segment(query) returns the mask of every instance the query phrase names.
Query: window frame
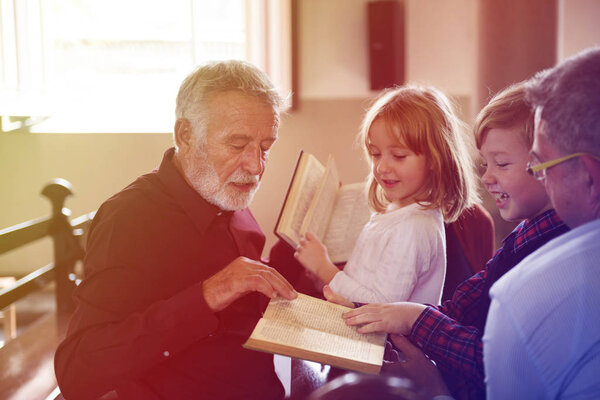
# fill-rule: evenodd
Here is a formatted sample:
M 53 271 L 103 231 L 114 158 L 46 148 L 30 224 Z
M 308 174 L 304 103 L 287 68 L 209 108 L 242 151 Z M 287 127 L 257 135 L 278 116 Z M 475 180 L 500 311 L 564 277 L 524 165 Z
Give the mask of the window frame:
M 146 126 L 139 129 L 134 128 L 135 121 L 131 121 L 132 127 L 123 129 L 117 126 L 112 130 L 94 127 L 94 119 L 85 122 L 85 126 L 59 128 L 61 127 L 44 128 L 45 123 L 35 128 L 34 124 L 45 120 L 47 115 L 51 115 L 52 98 L 44 91 L 48 85 L 49 63 L 46 39 L 44 35 L 44 0 L 0 0 L 0 65 L 2 73 L 0 77 L 0 90 L 4 92 L 0 98 L 0 116 L 3 122 L 0 131 L 7 130 L 42 133 L 60 133 L 75 132 L 80 133 L 109 132 L 171 132 L 166 127 L 156 130 L 150 129 Z M 293 110 L 296 103 L 293 85 L 294 68 L 293 43 L 293 10 L 296 0 L 243 0 L 246 14 L 246 60 L 258 66 L 268 74 L 284 95 L 292 94 L 290 101 Z M 193 44 L 193 64 L 197 64 L 197 45 Z M 199 9 L 193 5 L 201 0 L 189 0 L 191 10 Z M 196 34 L 192 28 L 192 41 Z M 189 18 L 193 18 L 193 11 Z

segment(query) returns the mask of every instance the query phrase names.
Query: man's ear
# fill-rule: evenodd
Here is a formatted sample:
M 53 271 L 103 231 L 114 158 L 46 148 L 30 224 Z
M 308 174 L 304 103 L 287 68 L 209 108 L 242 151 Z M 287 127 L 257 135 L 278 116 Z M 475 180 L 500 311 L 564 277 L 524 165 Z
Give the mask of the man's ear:
M 587 155 L 583 155 L 580 157 L 586 172 L 586 179 L 585 183 L 588 190 L 593 199 L 600 202 L 600 162 L 591 157 Z
M 184 152 L 187 151 L 191 144 L 192 138 L 192 128 L 189 120 L 183 118 L 179 118 L 175 123 L 174 132 L 175 143 L 180 150 Z

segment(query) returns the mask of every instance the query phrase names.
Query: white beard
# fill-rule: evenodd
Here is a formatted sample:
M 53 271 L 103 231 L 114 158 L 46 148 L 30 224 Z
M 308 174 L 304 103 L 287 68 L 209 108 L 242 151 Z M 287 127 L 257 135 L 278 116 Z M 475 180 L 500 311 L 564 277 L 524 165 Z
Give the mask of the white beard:
M 255 175 L 251 175 L 239 169 L 229 176 L 226 182 L 222 185 L 213 164 L 209 161 L 204 151 L 200 150 L 193 156 L 189 166 L 190 170 L 185 172 L 194 188 L 205 200 L 221 209 L 231 211 L 240 210 L 248 207 L 252 200 L 260 184 L 259 176 Z M 248 192 L 242 192 L 235 189 L 230 186 L 231 183 L 240 184 L 246 184 L 253 183 L 254 187 Z

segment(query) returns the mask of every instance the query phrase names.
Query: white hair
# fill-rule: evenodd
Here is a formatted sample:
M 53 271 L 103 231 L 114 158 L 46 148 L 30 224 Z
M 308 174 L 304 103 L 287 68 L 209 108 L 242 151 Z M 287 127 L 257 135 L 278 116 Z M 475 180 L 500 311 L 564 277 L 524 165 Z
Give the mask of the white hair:
M 278 113 L 287 107 L 287 99 L 281 96 L 267 75 L 257 67 L 250 63 L 240 60 L 213 61 L 198 67 L 183 80 L 176 99 L 176 118 L 189 120 L 194 130 L 194 135 L 200 138 L 204 136 L 208 117 L 205 113 L 206 105 L 214 94 L 229 91 L 237 91 L 253 97 L 271 107 Z

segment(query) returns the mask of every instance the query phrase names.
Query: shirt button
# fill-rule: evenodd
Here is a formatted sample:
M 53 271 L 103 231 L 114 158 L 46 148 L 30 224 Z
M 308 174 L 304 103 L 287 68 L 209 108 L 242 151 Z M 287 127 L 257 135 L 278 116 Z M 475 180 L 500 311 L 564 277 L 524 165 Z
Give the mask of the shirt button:
M 218 211 L 216 214 L 218 216 L 220 216 L 224 213 L 222 211 Z
M 170 355 L 169 351 L 164 351 L 163 354 L 164 357 L 169 357 Z

